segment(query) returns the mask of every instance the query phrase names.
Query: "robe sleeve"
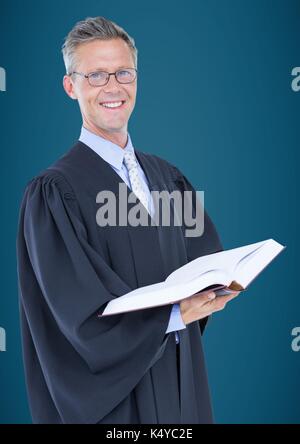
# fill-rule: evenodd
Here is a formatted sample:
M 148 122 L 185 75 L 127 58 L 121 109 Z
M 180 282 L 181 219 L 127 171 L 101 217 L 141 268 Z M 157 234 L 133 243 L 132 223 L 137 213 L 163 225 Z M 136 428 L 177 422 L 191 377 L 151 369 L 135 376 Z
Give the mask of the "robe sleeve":
M 134 388 L 143 376 L 162 354 L 169 336 L 165 334 L 170 315 L 171 305 L 106 317 L 97 316 L 104 308 L 107 302 L 132 290 L 109 266 L 101 253 L 90 245 L 88 236 L 77 199 L 69 184 L 62 175 L 51 172 L 33 179 L 26 188 L 20 212 L 18 243 L 18 257 L 20 298 L 32 338 L 52 399 L 66 422 L 83 422 L 90 421 L 93 415 L 99 420 L 112 411 Z M 95 376 L 93 393 L 89 393 L 88 385 L 93 385 L 92 376 Z M 51 343 L 58 337 L 62 338 L 58 344 Z M 93 412 L 96 404 L 98 410 Z
M 204 208 L 204 230 L 201 236 L 195 237 L 186 237 L 187 254 L 188 262 L 192 261 L 198 257 L 218 252 L 223 250 L 221 241 L 214 224 Z M 196 218 L 196 199 L 197 197 L 195 188 L 181 171 L 177 167 L 173 166 L 177 177 L 176 180 L 182 191 L 190 191 L 192 195 L 192 212 L 193 218 Z M 199 320 L 201 335 L 204 331 L 207 323 L 211 316 L 209 316 Z

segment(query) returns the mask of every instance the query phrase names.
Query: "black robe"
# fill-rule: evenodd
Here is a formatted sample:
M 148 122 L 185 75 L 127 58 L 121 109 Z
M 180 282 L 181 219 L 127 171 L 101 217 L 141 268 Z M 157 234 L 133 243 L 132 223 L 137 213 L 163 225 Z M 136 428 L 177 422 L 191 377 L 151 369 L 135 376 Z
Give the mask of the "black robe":
M 184 226 L 114 226 L 100 227 L 96 222 L 96 213 L 100 206 L 96 202 L 96 194 L 102 190 L 112 190 L 117 196 L 119 183 L 124 183 L 111 166 L 86 145 L 78 141 L 64 156 L 27 183 L 20 211 L 17 247 L 22 343 L 26 382 L 33 423 L 147 423 L 151 424 L 172 423 L 212 423 L 213 417 L 201 337 L 208 318 L 194 322 L 179 332 L 180 344 L 176 345 L 174 332 L 165 335 L 172 305 L 164 306 L 106 317 L 99 317 L 107 302 L 136 288 L 164 280 L 172 271 L 196 257 L 222 250 L 219 238 L 212 222 L 206 212 L 204 235 L 192 238 L 184 236 Z M 136 154 L 149 182 L 150 190 L 186 190 L 195 191 L 184 175 L 173 165 L 157 156 L 135 150 Z

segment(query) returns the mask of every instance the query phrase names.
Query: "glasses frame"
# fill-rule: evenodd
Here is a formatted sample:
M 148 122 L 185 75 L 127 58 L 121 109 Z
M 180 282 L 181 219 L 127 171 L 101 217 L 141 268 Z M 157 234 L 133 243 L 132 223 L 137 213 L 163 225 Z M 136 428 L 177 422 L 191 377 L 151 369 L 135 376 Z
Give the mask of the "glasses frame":
M 104 86 L 109 82 L 111 74 L 112 75 L 114 75 L 116 80 L 119 84 L 128 84 L 132 83 L 136 80 L 137 76 L 137 72 L 138 72 L 136 68 L 123 68 L 111 73 L 104 71 L 100 70 L 91 72 L 87 74 L 85 74 L 81 72 L 74 71 L 68 74 L 70 77 L 74 74 L 79 75 L 87 79 L 90 86 L 95 87 Z M 134 70 L 135 72 L 135 76 L 133 80 L 129 82 L 120 82 L 117 77 L 117 73 L 126 70 Z M 98 72 L 101 72 L 107 74 L 107 79 L 105 83 L 100 85 L 94 85 L 90 83 L 90 76 Z

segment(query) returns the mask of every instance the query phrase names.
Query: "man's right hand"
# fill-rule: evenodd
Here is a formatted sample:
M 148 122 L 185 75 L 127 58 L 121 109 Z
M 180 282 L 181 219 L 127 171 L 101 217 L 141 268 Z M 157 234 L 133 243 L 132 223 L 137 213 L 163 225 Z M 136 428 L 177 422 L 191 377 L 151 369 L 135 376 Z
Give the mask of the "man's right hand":
M 224 309 L 227 303 L 239 295 L 240 291 L 232 291 L 229 295 L 221 296 L 216 297 L 215 292 L 201 293 L 197 293 L 194 295 L 185 299 L 180 302 L 180 309 L 183 322 L 187 325 L 192 322 L 199 320 L 206 317 L 210 315 L 214 312 Z

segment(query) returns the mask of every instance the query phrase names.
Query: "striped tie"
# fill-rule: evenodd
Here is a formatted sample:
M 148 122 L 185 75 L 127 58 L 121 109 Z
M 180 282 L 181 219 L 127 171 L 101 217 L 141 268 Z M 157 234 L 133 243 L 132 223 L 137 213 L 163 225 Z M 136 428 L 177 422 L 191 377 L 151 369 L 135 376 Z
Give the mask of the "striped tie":
M 144 206 L 149 213 L 148 204 L 148 199 L 138 172 L 138 164 L 135 155 L 132 151 L 124 151 L 124 163 L 128 171 L 129 177 L 130 179 L 131 189 L 133 192 Z

